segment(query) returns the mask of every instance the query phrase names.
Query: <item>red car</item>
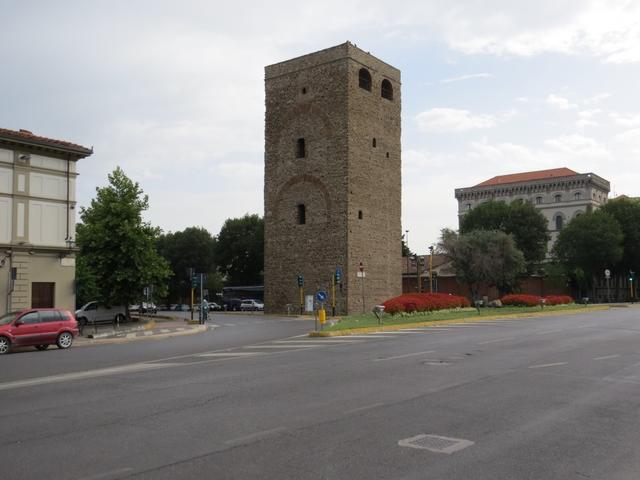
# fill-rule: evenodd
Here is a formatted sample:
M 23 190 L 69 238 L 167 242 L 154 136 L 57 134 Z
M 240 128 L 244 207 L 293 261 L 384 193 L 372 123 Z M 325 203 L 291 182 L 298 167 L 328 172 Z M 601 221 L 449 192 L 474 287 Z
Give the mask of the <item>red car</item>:
M 34 346 L 39 350 L 46 350 L 50 344 L 55 344 L 61 349 L 67 349 L 72 345 L 74 337 L 79 334 L 77 322 L 74 316 L 67 310 L 51 308 L 33 308 L 11 312 L 0 317 L 0 354 L 7 354 L 13 346 Z

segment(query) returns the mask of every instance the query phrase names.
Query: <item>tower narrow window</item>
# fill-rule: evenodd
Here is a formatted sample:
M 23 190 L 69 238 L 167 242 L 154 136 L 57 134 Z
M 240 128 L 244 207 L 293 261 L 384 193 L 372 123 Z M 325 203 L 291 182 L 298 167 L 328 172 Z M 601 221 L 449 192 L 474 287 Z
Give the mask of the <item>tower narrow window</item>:
M 363 219 L 363 212 L 364 211 L 360 210 L 358 212 L 358 219 L 361 220 Z
M 296 158 L 304 158 L 306 157 L 306 153 L 305 140 L 304 138 L 300 138 L 297 140 L 296 147 Z
M 375 148 L 377 147 L 377 142 L 376 138 L 373 138 L 372 143 L 372 147 Z
M 297 207 L 297 221 L 299 225 L 303 225 L 306 224 L 306 208 L 304 204 L 298 204 Z
M 563 218 L 561 215 L 557 215 L 555 219 L 555 222 L 556 230 L 559 231 L 563 228 Z
M 372 91 L 371 90 L 372 81 L 371 76 L 367 69 L 363 68 L 362 67 L 359 71 L 359 87 L 364 89 L 368 91 Z
M 381 96 L 389 100 L 393 100 L 393 89 L 392 85 L 390 81 L 386 79 L 382 81 L 381 88 Z

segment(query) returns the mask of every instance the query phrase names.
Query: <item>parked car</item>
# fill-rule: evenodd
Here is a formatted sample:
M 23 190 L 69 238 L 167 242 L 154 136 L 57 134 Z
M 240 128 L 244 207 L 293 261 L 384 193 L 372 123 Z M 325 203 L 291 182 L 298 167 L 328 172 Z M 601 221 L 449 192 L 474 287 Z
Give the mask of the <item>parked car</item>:
M 175 311 L 190 311 L 190 306 L 186 304 L 178 304 L 172 309 Z
M 119 306 L 107 307 L 96 301 L 93 301 L 86 304 L 80 309 L 75 312 L 75 315 L 80 329 L 84 328 L 87 325 L 91 325 L 103 323 L 124 323 L 127 319 L 125 306 Z
M 264 309 L 264 304 L 256 300 L 252 299 L 244 299 L 246 300 L 242 300 L 240 307 L 241 312 L 242 311 L 263 311 Z
M 46 350 L 49 345 L 55 344 L 61 349 L 66 349 L 71 346 L 75 337 L 79 334 L 77 322 L 73 315 L 67 310 L 51 308 L 33 308 L 11 312 L 0 317 L 0 354 L 7 354 L 14 346 L 34 346 L 39 350 Z
M 209 310 L 212 311 L 222 311 L 223 309 L 223 307 L 218 304 L 214 302 L 209 302 Z
M 223 309 L 226 311 L 239 311 L 241 310 L 240 305 L 241 307 L 242 300 L 238 298 L 229 298 L 223 300 Z

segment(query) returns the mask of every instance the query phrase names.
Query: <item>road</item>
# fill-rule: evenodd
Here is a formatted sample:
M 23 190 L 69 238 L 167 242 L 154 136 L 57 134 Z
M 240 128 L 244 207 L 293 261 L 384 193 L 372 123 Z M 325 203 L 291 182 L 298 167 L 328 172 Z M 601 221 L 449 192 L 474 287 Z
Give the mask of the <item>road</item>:
M 110 479 L 210 478 L 215 479 L 546 479 L 575 479 L 638 480 L 640 472 L 640 308 L 620 308 L 569 316 L 495 321 L 344 338 L 317 339 L 300 336 L 311 324 L 257 316 L 224 316 L 227 325 L 197 336 L 129 344 L 12 354 L 0 359 L 0 405 L 2 409 L 0 463 L 3 478 Z

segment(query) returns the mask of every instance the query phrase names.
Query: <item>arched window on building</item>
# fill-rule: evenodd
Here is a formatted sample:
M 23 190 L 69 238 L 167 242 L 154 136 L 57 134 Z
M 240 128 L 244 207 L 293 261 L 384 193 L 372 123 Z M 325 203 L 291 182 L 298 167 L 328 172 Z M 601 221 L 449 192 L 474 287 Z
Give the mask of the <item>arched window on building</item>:
M 561 194 L 558 194 L 554 195 L 554 202 L 556 203 L 560 203 L 562 200 L 562 196 Z
M 297 224 L 302 225 L 306 223 L 306 208 L 304 204 L 298 204 L 297 207 Z
M 558 231 L 562 230 L 563 226 L 563 219 L 562 215 L 558 214 L 555 218 L 555 226 L 557 231 Z
M 541 196 L 537 196 L 535 200 L 535 203 L 539 205 L 540 204 L 542 204 L 543 198 Z
M 393 99 L 393 89 L 392 85 L 390 81 L 386 79 L 382 81 L 381 86 L 381 97 L 392 101 Z
M 359 87 L 364 89 L 368 91 L 371 91 L 372 81 L 371 76 L 367 69 L 363 68 L 362 67 L 359 71 Z
M 576 200 L 580 200 L 582 195 L 581 196 L 581 192 L 575 192 L 574 195 L 574 199 Z

